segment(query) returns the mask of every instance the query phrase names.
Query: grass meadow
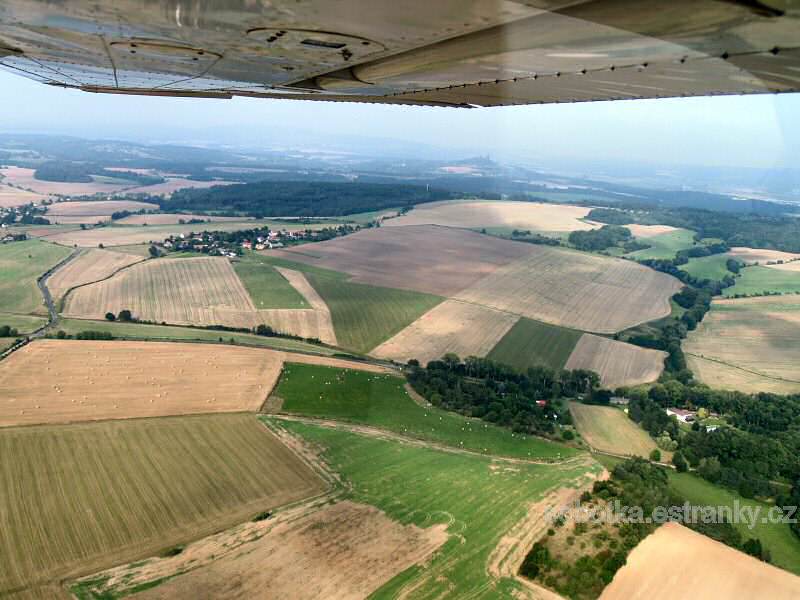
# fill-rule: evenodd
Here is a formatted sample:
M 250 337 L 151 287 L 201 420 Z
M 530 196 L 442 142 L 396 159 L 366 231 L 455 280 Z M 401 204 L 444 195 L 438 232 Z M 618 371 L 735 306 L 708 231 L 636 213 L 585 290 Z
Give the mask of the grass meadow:
M 426 527 L 441 523 L 447 524 L 450 538 L 425 567 L 414 567 L 398 575 L 369 597 L 373 600 L 409 595 L 420 600 L 448 597 L 483 599 L 510 599 L 519 585 L 511 579 L 492 579 L 486 570 L 489 557 L 503 535 L 525 515 L 528 505 L 554 488 L 571 486 L 592 468 L 585 465 L 550 465 L 516 464 L 504 466 L 488 457 L 451 453 L 353 434 L 348 432 L 295 422 L 284 422 L 279 425 L 323 448 L 324 458 L 350 485 L 350 495 L 354 500 L 374 505 L 402 523 Z
M 0 312 L 27 314 L 43 308 L 43 299 L 36 283 L 37 278 L 70 254 L 71 249 L 36 240 L 0 244 Z
M 233 263 L 234 269 L 247 291 L 257 309 L 306 309 L 310 307 L 301 294 L 270 264 L 255 253 L 247 253 L 239 260 Z
M 767 292 L 774 293 L 800 293 L 800 273 L 780 270 L 762 266 L 752 266 L 741 269 L 741 276 L 736 278 L 736 284 L 723 290 L 723 296 L 730 297 L 737 295 L 760 295 Z
M 581 336 L 582 332 L 551 325 L 525 318 L 521 318 L 516 323 L 490 352 L 488 358 L 510 365 L 520 370 L 524 370 L 532 366 L 544 366 L 557 370 L 563 369 L 569 357 Z
M 653 439 L 621 410 L 613 407 L 588 405 L 572 401 L 570 408 L 576 427 L 583 438 L 592 447 L 602 452 L 625 455 L 635 455 L 648 458 L 651 451 L 657 447 Z
M 626 255 L 627 256 L 636 259 L 663 259 L 674 258 L 676 254 L 679 250 L 692 248 L 695 244 L 693 237 L 695 232 L 688 230 L 680 229 L 639 240 L 644 243 L 648 244 L 652 247 L 646 249 L 635 251 Z
M 696 258 L 691 258 L 687 264 L 681 266 L 680 269 L 699 279 L 707 279 L 716 281 L 720 281 L 728 275 L 734 275 L 727 268 L 727 262 L 730 258 L 726 253 Z
M 408 394 L 404 387 L 404 379 L 390 375 L 381 375 L 359 371 L 320 366 L 287 363 L 273 394 L 283 400 L 282 411 L 289 413 L 368 425 L 389 430 L 406 436 L 491 455 L 528 459 L 532 458 L 552 460 L 574 456 L 579 452 L 575 449 L 539 438 L 515 433 L 480 420 L 467 418 L 459 414 L 435 408 L 425 408 L 416 403 Z

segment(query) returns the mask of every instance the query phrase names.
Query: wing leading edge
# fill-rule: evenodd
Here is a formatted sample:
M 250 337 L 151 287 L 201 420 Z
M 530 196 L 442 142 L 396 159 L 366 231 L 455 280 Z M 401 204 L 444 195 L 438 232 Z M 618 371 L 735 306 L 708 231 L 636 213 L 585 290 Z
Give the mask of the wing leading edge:
M 116 0 L 113 4 L 82 1 L 6 0 L 0 6 L 0 67 L 43 83 L 101 93 L 229 98 L 233 96 L 445 106 L 488 106 L 728 94 L 791 92 L 800 90 L 800 8 L 796 0 L 669 0 L 453 0 L 390 2 L 386 0 L 295 1 L 209 0 Z

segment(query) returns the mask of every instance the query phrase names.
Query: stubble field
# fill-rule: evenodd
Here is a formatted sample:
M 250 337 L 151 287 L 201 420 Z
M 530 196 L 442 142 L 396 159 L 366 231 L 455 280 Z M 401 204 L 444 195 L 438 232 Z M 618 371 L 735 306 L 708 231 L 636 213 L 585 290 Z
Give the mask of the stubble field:
M 240 222 L 246 220 L 241 217 L 232 217 L 214 216 L 190 214 L 168 213 L 157 214 L 131 215 L 115 222 L 121 225 L 164 225 L 179 224 L 181 220 L 187 222 L 191 219 L 197 219 L 214 223 L 229 222 Z
M 800 295 L 784 295 L 752 298 L 715 300 L 710 311 L 694 332 L 690 333 L 683 346 L 689 362 L 701 381 L 713 386 L 749 392 L 768 391 L 791 393 L 800 390 Z
M 0 596 L 18 591 L 32 598 L 60 597 L 58 582 L 66 577 L 88 574 L 113 565 L 148 556 L 246 520 L 259 512 L 320 493 L 325 486 L 315 473 L 251 415 L 239 414 L 107 422 L 77 425 L 13 428 L 0 431 L 0 480 L 4 481 L 0 502 L 3 526 L 0 530 L 0 556 L 4 557 L 0 577 Z
M 72 259 L 56 271 L 47 281 L 48 288 L 56 304 L 70 288 L 101 280 L 111 276 L 120 269 L 144 260 L 141 256 L 97 249 L 88 249 L 81 252 L 79 256 Z
M 665 352 L 647 349 L 599 336 L 584 334 L 580 339 L 565 365 L 565 369 L 588 369 L 598 373 L 603 386 L 612 389 L 621 386 L 632 386 L 655 381 L 660 375 L 664 367 Z
M 587 207 L 529 202 L 501 201 L 466 201 L 462 202 L 445 202 L 420 205 L 404 216 L 385 220 L 384 226 L 437 225 L 471 229 L 487 227 L 500 227 L 549 232 L 567 232 L 598 228 L 598 224 L 587 223 L 582 220 L 592 210 Z
M 486 356 L 514 325 L 519 317 L 503 312 L 472 304 L 451 300 L 446 300 L 432 309 L 401 331 L 372 350 L 371 354 L 377 357 L 391 359 L 401 362 L 414 358 L 424 365 L 429 361 L 440 358 L 445 354 L 451 352 L 463 357 L 472 356 Z
M 20 206 L 31 203 L 35 203 L 40 204 L 47 196 L 35 193 L 2 184 L 2 178 L 0 178 L 0 208 L 4 208 Z
M 136 201 L 121 201 L 115 200 L 101 201 L 80 201 L 58 202 L 51 204 L 47 210 L 46 217 L 52 216 L 78 217 L 109 216 L 115 212 L 124 211 L 153 210 L 158 210 L 159 206 L 155 204 Z
M 665 600 L 687 596 L 687 590 L 691 590 L 691 597 L 711 597 L 721 600 L 735 600 L 741 598 L 769 598 L 773 600 L 788 600 L 800 596 L 800 578 L 689 529 L 677 523 L 666 523 L 642 541 L 629 555 L 626 563 L 600 597 L 601 600 L 628 600 L 632 599 Z M 664 568 L 654 568 L 660 564 Z
M 99 341 L 39 340 L 25 346 L 0 363 L 0 427 L 23 425 L 220 412 L 257 411 L 270 393 L 281 371 L 285 355 L 280 352 L 250 348 L 179 343 Z

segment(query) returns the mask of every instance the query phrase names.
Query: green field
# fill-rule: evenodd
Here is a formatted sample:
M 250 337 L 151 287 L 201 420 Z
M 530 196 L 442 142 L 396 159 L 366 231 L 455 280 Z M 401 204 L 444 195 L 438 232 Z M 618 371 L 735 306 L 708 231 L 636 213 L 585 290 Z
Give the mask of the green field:
M 29 314 L 43 307 L 43 299 L 36 283 L 37 278 L 71 253 L 71 249 L 36 240 L 9 243 L 0 245 L 0 312 Z
M 37 329 L 46 323 L 47 323 L 47 319 L 42 317 L 21 315 L 6 313 L 0 313 L 0 326 L 7 325 L 18 330 L 21 334 L 25 333 L 29 333 Z
M 521 318 L 515 324 L 489 353 L 488 358 L 513 366 L 520 370 L 524 370 L 532 366 L 546 366 L 555 370 L 559 370 L 563 368 L 581 336 L 582 332 L 543 323 L 526 318 Z
M 249 253 L 233 263 L 234 269 L 245 287 L 257 309 L 304 309 L 310 307 L 302 295 L 270 264 L 255 253 Z
M 510 579 L 492 579 L 487 572 L 488 559 L 501 537 L 523 517 L 529 503 L 540 498 L 549 490 L 557 487 L 574 486 L 581 476 L 598 467 L 589 467 L 584 464 L 551 466 L 526 464 L 504 465 L 489 458 L 433 450 L 300 423 L 282 421 L 281 426 L 324 448 L 324 457 L 333 469 L 341 473 L 350 486 L 350 495 L 354 500 L 374 505 L 402 523 L 427 527 L 439 523 L 446 523 L 451 537 L 425 567 L 414 567 L 400 574 L 370 596 L 372 600 L 398 597 L 404 590 L 417 600 L 440 598 L 509 599 L 519 584 Z
M 694 505 L 732 506 L 737 499 L 740 506 L 758 507 L 761 512 L 758 522 L 765 517 L 771 505 L 744 498 L 737 493 L 716 485 L 689 473 L 679 473 L 669 470 L 670 487 Z M 800 576 L 800 539 L 792 533 L 788 524 L 757 522 L 753 530 L 743 523 L 733 523 L 741 533 L 743 540 L 753 537 L 760 539 L 762 545 L 770 551 L 773 563 Z
M 39 588 L 38 597 L 55 597 L 41 588 L 54 585 L 67 576 L 84 574 L 149 555 L 237 524 L 264 510 L 319 493 L 325 488 L 319 477 L 280 442 L 253 415 L 228 415 L 131 420 L 75 425 L 10 428 L 0 431 L 0 481 L 4 481 L 0 504 L 3 525 L 0 529 L 0 597 L 14 591 Z
M 763 266 L 752 266 L 741 269 L 741 276 L 736 279 L 736 284 L 723 290 L 723 295 L 728 297 L 738 295 L 761 295 L 766 292 L 791 293 L 800 293 L 800 273 L 775 269 Z
M 728 275 L 733 275 L 733 273 L 727 269 L 727 261 L 731 258 L 726 254 L 718 254 L 697 258 L 691 258 L 687 264 L 680 266 L 680 269 L 699 279 L 707 279 L 716 281 L 720 281 Z
M 273 394 L 283 399 L 282 411 L 300 415 L 327 418 L 369 425 L 389 430 L 407 436 L 492 455 L 522 458 L 558 459 L 577 455 L 578 450 L 529 435 L 517 434 L 477 419 L 469 419 L 456 413 L 433 408 L 424 408 L 413 401 L 404 388 L 404 379 L 395 376 L 311 365 L 287 364 Z
M 188 327 L 143 324 L 62 318 L 54 330 L 62 330 L 71 335 L 87 330 L 109 332 L 116 337 L 123 339 L 140 340 L 170 340 L 212 342 L 222 341 L 228 343 L 232 338 L 237 344 L 257 346 L 282 350 L 328 355 L 334 354 L 336 350 L 324 346 L 312 344 L 297 340 L 275 337 L 266 337 L 242 333 L 210 330 Z
M 694 232 L 683 229 L 664 233 L 648 238 L 640 238 L 640 241 L 650 245 L 650 248 L 636 251 L 625 255 L 635 259 L 661 259 L 674 258 L 676 254 L 679 250 L 691 248 L 696 245 L 693 238 Z
M 588 405 L 577 402 L 570 402 L 570 408 L 576 428 L 587 443 L 598 451 L 607 453 L 648 458 L 651 451 L 656 449 L 655 441 L 620 409 L 607 406 Z

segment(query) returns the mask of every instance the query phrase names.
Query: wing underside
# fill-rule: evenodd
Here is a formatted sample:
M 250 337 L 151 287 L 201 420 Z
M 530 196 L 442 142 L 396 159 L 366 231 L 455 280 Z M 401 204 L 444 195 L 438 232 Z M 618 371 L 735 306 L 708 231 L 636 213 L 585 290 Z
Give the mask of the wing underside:
M 235 96 L 450 106 L 487 106 L 729 94 L 800 91 L 800 10 L 794 0 L 669 0 L 439 0 L 433 1 L 331 0 L 118 0 L 98 3 L 81 0 L 5 0 L 0 6 L 0 67 L 46 84 L 106 93 L 227 98 Z

